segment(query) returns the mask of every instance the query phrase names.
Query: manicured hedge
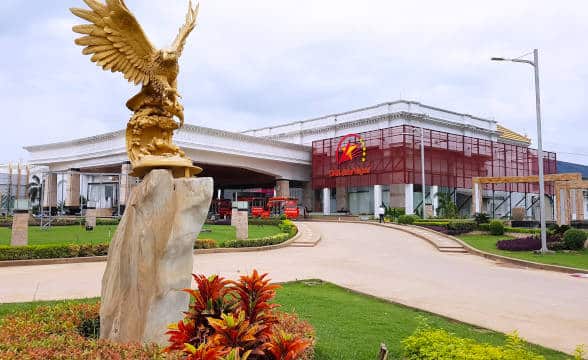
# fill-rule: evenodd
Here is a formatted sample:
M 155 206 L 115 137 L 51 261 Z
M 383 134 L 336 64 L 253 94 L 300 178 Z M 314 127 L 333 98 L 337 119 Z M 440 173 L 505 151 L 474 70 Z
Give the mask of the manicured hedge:
M 459 234 L 471 232 L 475 230 L 477 226 L 477 225 L 474 221 L 470 220 L 453 220 L 455 221 L 450 221 L 447 225 L 447 229 L 455 234 Z
M 194 249 L 208 249 L 217 248 L 218 246 L 217 242 L 213 239 L 197 239 L 194 245 Z
M 443 233 L 449 235 L 458 235 L 470 232 L 475 230 L 477 225 L 474 221 L 470 220 L 452 220 L 448 221 L 415 221 L 415 225 L 421 226 L 429 229 L 435 231 Z
M 465 359 L 473 359 L 488 360 L 492 359 L 511 360 L 543 360 L 544 357 L 531 351 L 523 340 L 518 337 L 516 333 L 507 336 L 505 345 L 501 346 L 496 346 L 483 343 L 479 343 L 472 339 L 461 338 L 442 329 L 434 329 L 427 327 L 421 327 L 412 335 L 402 341 L 404 359 L 409 360 L 442 360 Z
M 425 220 L 419 219 L 419 220 L 413 222 L 414 225 L 425 226 L 439 226 L 446 227 L 449 223 L 449 221 L 445 221 L 435 220 L 436 221 Z
M 46 259 L 65 258 L 99 256 L 107 255 L 109 243 L 99 243 L 101 244 L 67 245 L 34 245 L 18 247 L 8 246 L 0 246 L 0 261 L 15 260 Z M 278 224 L 282 232 L 272 236 L 257 239 L 235 240 L 225 242 L 221 247 L 230 248 L 256 247 L 279 244 L 295 236 L 297 232 L 297 228 L 291 220 L 281 220 Z M 194 245 L 194 249 L 204 249 L 217 248 L 218 245 L 214 239 L 196 239 Z
M 51 226 L 66 226 L 85 225 L 85 218 L 58 218 L 54 217 L 51 222 Z M 96 218 L 96 225 L 118 225 L 121 219 L 115 218 Z M 10 217 L 8 218 L 0 218 L 0 227 L 11 227 L 13 221 Z M 29 220 L 29 226 L 40 226 L 40 220 L 31 216 Z
M 13 260 L 46 259 L 59 258 L 87 257 L 92 256 L 102 256 L 107 255 L 109 244 L 105 243 L 100 244 L 70 245 L 35 245 L 15 247 L 11 246 L 0 246 L 0 261 Z
M 401 224 L 408 224 L 408 225 L 412 224 L 417 221 L 421 220 L 421 218 L 419 216 L 415 215 L 402 215 L 398 217 L 398 223 Z
M 262 225 L 275 226 L 279 226 L 283 220 L 281 220 L 278 218 L 263 219 L 259 218 L 250 218 L 249 221 L 249 225 Z
M 257 239 L 235 240 L 227 241 L 222 244 L 222 248 L 236 248 L 257 247 L 273 245 L 279 244 L 284 242 L 292 237 L 289 233 L 281 233 L 271 236 Z
M 504 240 L 498 241 L 496 245 L 498 249 L 502 250 L 511 251 L 535 251 L 541 249 L 541 238 L 536 235 L 531 236 L 509 240 Z M 561 241 L 561 236 L 548 234 L 547 241 L 547 246 L 549 250 L 557 251 L 562 250 L 567 250 L 569 249 L 563 241 Z
M 539 234 L 541 233 L 541 229 L 531 228 L 521 228 L 505 227 L 505 232 L 508 233 L 516 233 L 535 234 Z

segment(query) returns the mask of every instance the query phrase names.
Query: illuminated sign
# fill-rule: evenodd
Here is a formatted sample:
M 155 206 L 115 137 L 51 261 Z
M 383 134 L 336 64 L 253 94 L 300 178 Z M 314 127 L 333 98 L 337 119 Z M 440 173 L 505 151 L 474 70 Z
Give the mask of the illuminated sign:
M 343 169 L 336 169 L 330 170 L 329 175 L 329 176 L 334 177 L 350 176 L 355 175 L 365 175 L 370 173 L 371 172 L 371 168 L 367 167 L 355 167 L 357 168 Z
M 361 158 L 361 162 L 366 162 L 366 148 L 365 141 L 360 135 L 356 134 L 350 134 L 341 138 L 338 144 L 336 156 L 338 165 L 351 161 L 357 158 Z
M 359 134 L 350 134 L 341 138 L 337 146 L 336 155 L 337 165 L 339 166 L 346 163 L 351 162 L 357 159 L 364 163 L 366 162 L 367 149 L 366 146 L 365 141 Z M 358 175 L 365 175 L 371 172 L 371 167 L 351 167 L 353 168 L 335 169 L 329 170 L 329 177 L 340 177 Z

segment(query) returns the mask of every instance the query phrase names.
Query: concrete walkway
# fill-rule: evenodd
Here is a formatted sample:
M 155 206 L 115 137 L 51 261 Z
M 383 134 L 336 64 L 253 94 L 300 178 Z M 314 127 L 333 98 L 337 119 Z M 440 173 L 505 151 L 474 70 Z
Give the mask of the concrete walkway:
M 440 252 L 422 239 L 395 229 L 363 224 L 339 223 L 305 223 L 314 232 L 322 234 L 322 240 L 314 247 L 290 247 L 272 251 L 222 254 L 203 254 L 195 256 L 194 271 L 207 274 L 216 273 L 232 278 L 255 269 L 269 273 L 274 281 L 286 281 L 311 278 L 319 278 L 359 291 L 450 317 L 458 320 L 503 332 L 517 331 L 529 341 L 570 353 L 580 343 L 588 343 L 588 280 L 559 273 L 505 266 L 480 257 Z M 89 263 L 85 264 L 50 265 L 27 267 L 0 268 L 0 302 L 29 301 L 43 299 L 76 298 L 98 296 L 100 292 L 100 279 L 106 263 Z

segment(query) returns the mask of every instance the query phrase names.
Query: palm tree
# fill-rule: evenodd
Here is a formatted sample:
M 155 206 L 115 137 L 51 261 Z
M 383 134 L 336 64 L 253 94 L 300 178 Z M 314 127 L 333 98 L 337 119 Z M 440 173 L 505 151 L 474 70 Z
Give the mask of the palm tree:
M 438 209 L 439 215 L 444 218 L 457 218 L 459 211 L 456 204 L 454 203 L 450 194 L 448 193 L 442 193 L 440 192 L 436 194 L 439 204 Z
M 31 183 L 30 181 L 27 187 L 27 188 L 31 205 L 35 205 L 38 202 L 40 202 L 41 194 L 41 182 L 40 178 L 36 175 L 33 175 L 32 178 Z

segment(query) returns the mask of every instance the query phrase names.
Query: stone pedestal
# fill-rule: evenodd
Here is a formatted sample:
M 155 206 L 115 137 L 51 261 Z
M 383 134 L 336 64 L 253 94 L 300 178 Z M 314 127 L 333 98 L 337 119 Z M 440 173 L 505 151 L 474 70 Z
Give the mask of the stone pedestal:
M 206 218 L 213 192 L 213 181 L 209 178 L 186 178 L 174 179 L 169 170 L 154 170 L 146 175 L 142 183 L 133 189 L 124 214 L 110 245 L 108 261 L 102 281 L 101 328 L 101 338 L 117 342 L 152 342 L 164 345 L 168 342 L 165 334 L 168 325 L 179 321 L 188 307 L 189 295 L 180 290 L 190 287 L 193 268 L 193 244 Z
M 13 215 L 12 232 L 11 240 L 10 245 L 13 246 L 24 246 L 28 245 L 28 229 L 29 213 L 27 212 L 25 213 L 16 213 Z
M 248 239 L 248 212 L 246 211 L 238 210 L 232 214 L 234 214 L 234 218 L 232 219 L 233 225 L 236 229 L 236 240 L 243 240 Z

